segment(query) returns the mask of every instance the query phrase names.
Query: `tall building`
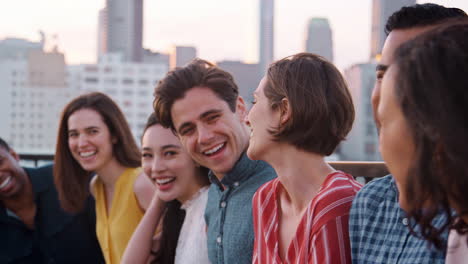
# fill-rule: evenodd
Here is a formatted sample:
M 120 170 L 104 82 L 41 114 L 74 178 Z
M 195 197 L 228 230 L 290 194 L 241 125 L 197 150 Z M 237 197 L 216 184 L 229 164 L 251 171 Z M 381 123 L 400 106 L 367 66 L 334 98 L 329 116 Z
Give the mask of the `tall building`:
M 273 62 L 274 56 L 274 0 L 260 0 L 260 25 L 259 58 L 259 62 L 260 72 L 263 76 L 263 74 L 271 62 Z
M 355 120 L 352 129 L 348 135 L 346 140 L 342 142 L 339 149 L 340 155 L 343 160 L 372 161 L 381 160 L 378 144 L 378 137 L 373 117 L 371 102 L 371 95 L 375 81 L 375 63 L 366 63 L 364 64 L 357 64 L 345 69 L 344 76 L 348 84 L 355 108 Z
M 106 7 L 99 12 L 98 54 L 109 53 L 122 53 L 125 61 L 132 62 L 141 62 L 143 55 L 142 41 L 143 35 L 143 0 L 106 0 Z
M 185 65 L 191 61 L 191 60 L 195 59 L 197 55 L 197 51 L 195 47 L 187 46 L 173 46 L 170 53 L 169 61 L 169 65 L 170 69 L 174 69 L 176 67 L 181 67 Z
M 314 53 L 320 55 L 325 58 L 331 62 L 333 62 L 333 48 L 332 31 L 328 19 L 324 18 L 311 18 L 308 23 L 306 43 L 305 44 L 305 48 L 307 52 Z
M 235 81 L 239 89 L 239 94 L 243 97 L 247 104 L 250 104 L 253 100 L 253 93 L 257 87 L 262 77 L 259 73 L 259 69 L 258 64 L 251 64 L 245 63 L 238 61 L 221 61 L 217 62 L 217 66 L 233 75 Z
M 97 36 L 97 58 L 98 58 L 103 55 L 107 52 L 107 30 L 108 26 L 107 22 L 108 22 L 107 14 L 107 10 L 108 9 L 104 8 L 99 11 L 98 23 Z
M 416 0 L 373 0 L 372 7 L 372 17 L 371 40 L 371 53 L 370 55 L 371 59 L 376 57 L 377 55 L 381 53 L 386 36 L 385 31 L 385 27 L 387 20 L 394 12 L 399 10 L 404 6 L 408 6 L 416 4 Z

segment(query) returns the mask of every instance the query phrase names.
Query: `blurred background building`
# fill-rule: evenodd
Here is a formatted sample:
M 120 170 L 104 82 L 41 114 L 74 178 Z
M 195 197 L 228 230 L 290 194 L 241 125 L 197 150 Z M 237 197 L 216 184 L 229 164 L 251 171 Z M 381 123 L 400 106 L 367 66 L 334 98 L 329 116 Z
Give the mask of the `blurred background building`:
M 332 30 L 330 26 L 329 22 L 327 18 L 311 18 L 308 23 L 307 30 L 307 35 L 305 45 L 305 50 L 308 52 L 317 54 L 327 59 L 328 61 L 333 62 L 333 43 Z
M 400 9 L 404 6 L 408 6 L 416 4 L 416 0 L 373 0 L 372 5 L 371 35 L 370 56 L 371 59 L 375 58 L 379 54 L 381 53 L 386 37 L 385 30 L 385 26 L 387 21 L 391 14 L 392 14 Z
M 273 62 L 274 56 L 274 0 L 260 0 L 260 11 L 259 48 L 259 66 L 260 72 L 263 76 L 263 74 L 271 62 Z
M 109 52 L 114 53 L 118 52 L 123 54 L 124 61 L 135 62 L 141 62 L 143 57 L 143 48 L 142 44 L 143 38 L 143 0 L 106 0 L 106 4 L 105 8 L 99 11 L 98 38 L 98 55 Z

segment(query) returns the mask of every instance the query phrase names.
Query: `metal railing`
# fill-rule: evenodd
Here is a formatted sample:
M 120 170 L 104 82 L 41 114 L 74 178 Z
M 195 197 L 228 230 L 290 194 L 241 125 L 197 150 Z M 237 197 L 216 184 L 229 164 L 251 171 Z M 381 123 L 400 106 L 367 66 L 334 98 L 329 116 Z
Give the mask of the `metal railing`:
M 366 183 L 373 179 L 373 178 L 385 176 L 389 173 L 384 163 L 385 162 L 361 161 L 332 161 L 328 163 L 336 169 L 350 174 L 359 179 L 362 183 Z M 52 162 L 55 155 L 37 154 L 20 154 L 20 158 L 28 164 L 34 164 L 35 167 L 39 166 L 43 163 Z

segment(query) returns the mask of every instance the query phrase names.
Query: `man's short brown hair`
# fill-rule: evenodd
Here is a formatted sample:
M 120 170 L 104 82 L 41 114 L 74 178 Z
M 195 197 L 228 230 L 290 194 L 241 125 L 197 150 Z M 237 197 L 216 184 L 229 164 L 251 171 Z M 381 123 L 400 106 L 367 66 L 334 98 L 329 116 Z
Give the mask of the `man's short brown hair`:
M 354 109 L 352 99 L 347 87 L 346 83 L 341 74 L 334 65 L 317 55 L 309 53 L 301 53 L 285 58 L 274 63 L 269 68 L 267 74 L 267 83 L 264 90 L 266 96 L 270 102 L 273 110 L 277 109 L 285 97 L 289 102 L 291 116 L 287 122 L 280 127 L 272 129 L 269 131 L 277 141 L 287 142 L 303 150 L 324 155 L 330 155 L 351 130 L 354 119 Z
M 213 64 L 207 61 L 199 59 L 195 59 L 188 65 L 171 71 L 160 81 L 155 89 L 155 98 L 153 103 L 153 107 L 157 117 L 163 127 L 170 128 L 175 131 L 171 114 L 171 108 L 175 101 L 184 97 L 185 93 L 189 90 L 195 87 L 205 87 L 211 89 L 219 98 L 227 103 L 232 112 L 235 112 L 237 99 L 239 94 L 237 86 L 231 74 L 219 68 Z

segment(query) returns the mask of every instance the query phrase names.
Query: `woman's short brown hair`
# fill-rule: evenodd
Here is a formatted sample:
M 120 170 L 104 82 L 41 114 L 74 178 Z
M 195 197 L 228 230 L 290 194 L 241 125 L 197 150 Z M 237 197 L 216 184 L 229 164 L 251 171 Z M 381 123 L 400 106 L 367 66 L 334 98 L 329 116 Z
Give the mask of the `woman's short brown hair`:
M 110 133 L 116 140 L 113 146 L 113 154 L 118 162 L 125 167 L 139 167 L 141 162 L 140 159 L 140 152 L 125 118 L 123 114 L 115 102 L 105 94 L 97 92 L 82 95 L 72 100 L 63 110 L 59 126 L 55 157 L 54 160 L 54 178 L 56 187 L 58 191 L 62 207 L 69 212 L 78 212 L 83 208 L 84 202 L 89 194 L 89 178 L 93 172 L 85 171 L 73 157 L 68 145 L 68 118 L 75 112 L 82 109 L 92 109 L 98 113 L 108 128 Z
M 351 96 L 348 90 L 346 83 L 341 74 L 332 63 L 317 55 L 309 53 L 300 53 L 275 62 L 269 68 L 267 74 L 267 83 L 264 91 L 271 104 L 273 110 L 277 109 L 285 97 L 289 102 L 291 116 L 285 124 L 270 131 L 276 140 L 287 142 L 303 150 L 324 155 L 330 155 L 351 130 L 354 119 L 354 108 Z

